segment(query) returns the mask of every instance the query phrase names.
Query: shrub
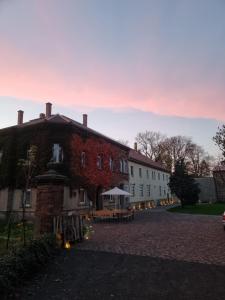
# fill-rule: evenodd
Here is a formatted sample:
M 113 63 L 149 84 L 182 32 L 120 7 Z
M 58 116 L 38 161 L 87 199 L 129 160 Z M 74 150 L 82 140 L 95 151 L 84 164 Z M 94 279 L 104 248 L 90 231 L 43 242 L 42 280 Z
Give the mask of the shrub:
M 1 258 L 0 259 L 0 271 L 1 269 L 0 278 L 0 293 L 3 297 L 7 295 L 15 286 L 19 284 L 25 279 L 31 276 L 44 265 L 47 263 L 50 258 L 56 254 L 57 248 L 55 237 L 50 235 L 43 235 L 40 239 L 36 240 L 32 240 L 27 246 L 15 250 Z

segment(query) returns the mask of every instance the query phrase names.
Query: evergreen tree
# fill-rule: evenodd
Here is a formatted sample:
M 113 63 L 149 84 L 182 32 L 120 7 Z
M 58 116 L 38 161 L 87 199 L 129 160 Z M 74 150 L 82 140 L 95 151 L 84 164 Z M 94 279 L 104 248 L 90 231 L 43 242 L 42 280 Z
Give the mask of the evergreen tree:
M 185 163 L 184 164 L 184 159 L 182 159 L 176 162 L 174 173 L 171 175 L 169 185 L 171 192 L 175 194 L 181 201 L 181 203 L 182 207 L 188 204 L 194 204 L 198 201 L 199 197 L 198 198 L 199 194 L 200 191 L 197 184 L 192 176 L 188 175 L 188 174 Z

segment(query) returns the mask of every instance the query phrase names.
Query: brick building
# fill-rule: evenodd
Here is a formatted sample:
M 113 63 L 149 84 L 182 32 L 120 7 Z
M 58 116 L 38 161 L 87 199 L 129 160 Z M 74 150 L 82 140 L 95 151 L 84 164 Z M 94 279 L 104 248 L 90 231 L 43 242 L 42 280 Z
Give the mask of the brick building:
M 46 113 L 41 113 L 39 118 L 27 122 L 23 122 L 23 111 L 18 111 L 18 120 L 17 125 L 0 130 L 0 214 L 3 215 L 8 211 L 22 211 L 22 199 L 25 199 L 26 211 L 32 215 L 35 211 L 36 197 L 36 188 L 34 179 L 31 181 L 25 194 L 24 189 L 25 184 L 24 178 L 18 163 L 20 159 L 26 160 L 30 147 L 34 145 L 37 146 L 36 165 L 32 178 L 46 172 L 48 163 L 61 174 L 67 176 L 68 180 L 67 186 L 64 191 L 64 200 L 63 209 L 82 211 L 91 207 L 95 209 L 100 209 L 104 206 L 114 206 L 113 202 L 102 201 L 101 192 L 112 187 L 117 186 L 122 188 L 128 185 L 128 164 L 129 148 L 89 128 L 87 115 L 83 114 L 83 122 L 82 124 L 60 114 L 52 114 L 52 103 L 46 103 Z

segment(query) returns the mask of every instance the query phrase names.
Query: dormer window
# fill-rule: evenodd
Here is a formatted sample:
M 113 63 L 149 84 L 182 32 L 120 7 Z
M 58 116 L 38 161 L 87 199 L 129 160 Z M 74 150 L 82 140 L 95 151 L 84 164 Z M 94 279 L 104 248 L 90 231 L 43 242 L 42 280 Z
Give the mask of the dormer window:
M 64 157 L 63 156 L 63 152 L 62 147 L 58 144 L 54 144 L 52 150 L 52 157 L 51 161 L 55 163 L 60 163 L 62 162 Z

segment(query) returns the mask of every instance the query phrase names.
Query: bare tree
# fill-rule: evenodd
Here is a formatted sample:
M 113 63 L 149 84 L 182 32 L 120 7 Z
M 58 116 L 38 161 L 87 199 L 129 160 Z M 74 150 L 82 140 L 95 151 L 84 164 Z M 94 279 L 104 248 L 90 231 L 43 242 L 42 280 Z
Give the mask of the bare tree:
M 144 131 L 146 132 L 139 133 L 137 134 L 136 139 L 135 139 L 138 144 L 139 148 L 141 152 L 142 153 L 148 157 L 153 160 L 157 160 L 161 155 L 161 151 L 162 151 L 161 147 L 161 143 L 165 140 L 166 137 L 160 133 L 158 132 L 148 131 Z
M 218 131 L 217 131 L 215 136 L 213 138 L 214 141 L 221 151 L 223 155 L 224 158 L 225 156 L 225 124 L 220 127 L 222 128 L 218 127 Z
M 166 138 L 160 145 L 161 152 L 160 155 L 161 162 L 169 169 L 174 172 L 174 169 L 176 162 L 182 159 L 185 161 L 190 150 L 191 140 L 192 139 L 182 136 L 174 136 L 172 137 Z
M 158 132 L 146 131 L 142 133 L 138 133 L 136 137 L 136 141 L 142 154 L 147 156 L 152 160 L 161 162 L 167 169 L 173 172 L 177 161 L 183 160 L 187 166 L 189 174 L 192 174 L 197 177 L 204 176 L 209 176 L 211 169 L 211 163 L 212 157 L 206 154 L 202 147 L 192 142 L 192 139 L 188 137 L 178 135 L 178 136 L 167 137 Z
M 200 146 L 194 143 L 191 143 L 189 149 L 187 156 L 187 166 L 189 174 L 191 174 L 195 177 L 198 177 L 209 176 L 211 172 L 213 157 L 205 153 L 204 149 Z
M 24 245 L 26 244 L 25 225 L 26 222 L 25 219 L 26 202 L 28 189 L 30 188 L 31 180 L 33 176 L 35 168 L 36 168 L 37 147 L 38 146 L 32 145 L 31 145 L 31 146 L 27 153 L 27 159 L 20 159 L 18 163 L 18 164 L 21 168 L 22 169 L 24 174 L 25 182 L 23 193 L 22 206 L 22 212 L 23 232 L 23 237 Z

